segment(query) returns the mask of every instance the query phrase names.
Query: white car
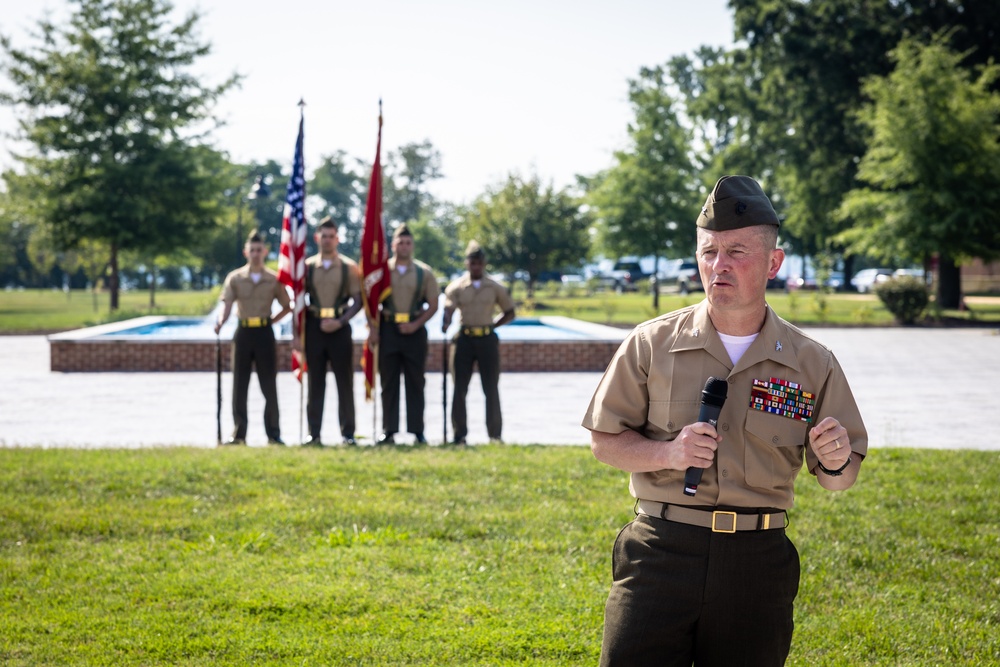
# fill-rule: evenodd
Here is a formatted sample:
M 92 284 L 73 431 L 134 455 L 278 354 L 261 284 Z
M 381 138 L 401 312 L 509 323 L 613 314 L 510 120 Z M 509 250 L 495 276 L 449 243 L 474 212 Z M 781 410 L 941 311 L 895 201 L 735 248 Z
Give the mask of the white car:
M 875 284 L 888 280 L 892 276 L 893 270 L 885 268 L 871 268 L 859 271 L 852 277 L 850 283 L 860 293 L 867 293 L 872 290 Z

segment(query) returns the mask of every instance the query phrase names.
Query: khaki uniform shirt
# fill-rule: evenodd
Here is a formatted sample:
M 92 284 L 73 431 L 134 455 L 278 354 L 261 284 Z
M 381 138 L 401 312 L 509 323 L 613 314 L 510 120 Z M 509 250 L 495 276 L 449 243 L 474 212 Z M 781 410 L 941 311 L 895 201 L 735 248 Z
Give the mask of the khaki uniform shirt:
M 420 266 L 423 272 L 421 292 L 420 298 L 416 300 L 420 302 L 427 301 L 439 291 L 438 284 L 431 268 L 427 264 L 413 259 L 403 275 L 396 268 L 396 258 L 392 257 L 388 262 L 391 278 L 391 294 L 389 298 L 392 302 L 393 312 L 400 313 L 410 313 L 414 304 L 417 287 L 416 266 Z M 417 315 L 423 308 L 417 307 Z
M 328 268 L 324 268 L 322 256 L 318 254 L 306 259 L 307 271 L 307 282 L 311 267 L 311 285 L 307 285 L 307 292 L 310 286 L 318 299 L 318 303 L 310 303 L 309 305 L 321 308 L 334 308 L 340 299 L 342 291 L 343 265 L 347 266 L 348 285 L 346 295 L 360 295 L 360 275 L 357 263 L 341 254 L 336 261 L 332 261 Z
M 654 440 L 673 441 L 683 427 L 697 421 L 703 389 L 708 378 L 728 379 L 728 395 L 716 427 L 722 438 L 713 465 L 705 470 L 695 498 L 683 495 L 684 469 L 631 474 L 630 490 L 634 497 L 674 504 L 789 509 L 793 503 L 793 482 L 805 459 L 808 470 L 815 471 L 818 461 L 808 445 L 808 429 L 831 415 L 846 428 L 853 453 L 867 454 L 867 432 L 845 375 L 831 351 L 767 309 L 763 329 L 734 367 L 709 317 L 707 300 L 695 306 L 684 308 L 639 325 L 624 341 L 600 382 L 582 424 L 588 429 L 615 434 L 632 429 Z M 752 409 L 754 380 L 769 382 L 773 379 L 797 384 L 800 390 L 815 395 L 810 421 Z
M 505 312 L 515 309 L 515 304 L 507 289 L 501 284 L 485 276 L 480 281 L 480 286 L 476 289 L 469 274 L 465 274 L 450 283 L 445 290 L 445 308 L 457 309 L 460 313 L 460 326 L 481 327 L 492 326 L 496 307 Z
M 251 277 L 249 264 L 229 273 L 225 280 L 223 290 L 223 300 L 227 302 L 236 302 L 238 309 L 239 317 L 244 319 L 257 317 L 262 318 L 270 317 L 274 299 L 278 300 L 279 304 L 283 307 L 289 306 L 289 297 L 285 287 L 278 282 L 276 273 L 265 267 L 261 271 L 259 282 L 255 283 Z

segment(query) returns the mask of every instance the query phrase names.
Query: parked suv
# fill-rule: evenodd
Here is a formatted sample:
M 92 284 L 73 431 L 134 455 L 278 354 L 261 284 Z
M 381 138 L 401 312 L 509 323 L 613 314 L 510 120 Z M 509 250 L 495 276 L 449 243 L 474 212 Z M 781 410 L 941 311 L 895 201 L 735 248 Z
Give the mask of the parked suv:
M 677 283 L 680 294 L 686 295 L 693 291 L 703 291 L 703 287 L 697 262 L 692 260 L 687 260 L 680 265 L 677 275 Z
M 635 291 L 637 287 L 636 283 L 648 276 L 642 270 L 639 262 L 633 261 L 619 260 L 607 275 L 609 284 L 617 291 Z

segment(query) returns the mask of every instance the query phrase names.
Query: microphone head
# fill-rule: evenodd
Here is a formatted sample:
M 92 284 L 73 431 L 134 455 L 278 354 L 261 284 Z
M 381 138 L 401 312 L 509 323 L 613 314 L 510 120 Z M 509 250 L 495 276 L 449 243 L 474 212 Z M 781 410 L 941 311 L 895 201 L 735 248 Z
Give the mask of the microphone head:
M 725 403 L 728 393 L 728 382 L 724 379 L 718 379 L 714 377 L 709 377 L 702 392 L 702 402 L 707 404 L 721 407 Z

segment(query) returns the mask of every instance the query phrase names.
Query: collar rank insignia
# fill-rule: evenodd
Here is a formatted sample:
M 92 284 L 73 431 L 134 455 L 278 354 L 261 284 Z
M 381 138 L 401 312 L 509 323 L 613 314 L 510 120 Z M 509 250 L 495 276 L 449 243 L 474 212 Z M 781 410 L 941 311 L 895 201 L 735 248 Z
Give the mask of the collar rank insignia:
M 768 380 L 753 379 L 750 406 L 753 409 L 809 423 L 811 422 L 816 399 L 815 394 L 803 390 L 799 384 L 773 377 Z
M 783 350 L 782 345 L 780 341 L 776 341 L 775 350 L 775 351 L 780 352 Z

